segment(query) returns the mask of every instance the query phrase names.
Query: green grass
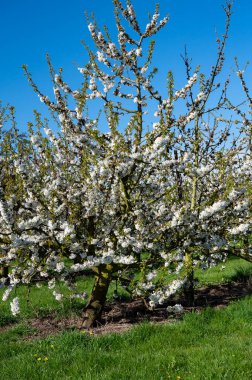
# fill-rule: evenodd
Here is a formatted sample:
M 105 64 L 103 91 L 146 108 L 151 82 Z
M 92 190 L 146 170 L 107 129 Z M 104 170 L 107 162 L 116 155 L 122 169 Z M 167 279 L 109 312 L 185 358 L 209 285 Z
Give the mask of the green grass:
M 40 289 L 34 286 L 30 288 L 23 286 L 19 286 L 13 295 L 20 296 L 20 305 L 21 313 L 20 317 L 15 318 L 11 316 L 9 302 L 1 302 L 0 317 L 0 326 L 4 326 L 7 322 L 12 323 L 23 319 L 41 317 L 52 315 L 59 318 L 70 313 L 75 313 L 83 309 L 83 302 L 77 299 L 70 299 L 65 297 L 63 302 L 56 301 L 51 292 L 46 285 L 42 285 Z M 92 282 L 90 278 L 83 278 L 78 284 L 78 288 L 91 292 Z M 65 287 L 59 285 L 60 291 L 66 296 L 69 292 Z M 2 297 L 3 289 L 0 292 L 0 297 Z
M 252 344 L 251 340 L 252 332 L 252 296 L 234 303 L 222 310 L 208 309 L 200 314 L 194 313 L 186 315 L 182 321 L 169 325 L 158 325 L 142 324 L 123 334 L 111 334 L 104 336 L 94 337 L 78 332 L 69 332 L 39 341 L 25 341 L 25 335 L 31 332 L 28 326 L 20 325 L 0 334 L 0 378 L 8 380 L 20 380 L 24 379 L 43 380 L 53 379 L 121 380 L 151 380 L 178 379 L 189 380 L 193 379 L 204 380 L 212 379 L 251 380 L 252 376 Z
M 1 302 L 0 315 L 0 326 L 10 325 L 0 332 L 0 379 L 11 380 L 31 379 L 36 380 L 51 379 L 124 380 L 161 380 L 172 379 L 176 380 L 209 379 L 252 380 L 252 345 L 251 341 L 252 331 L 252 296 L 236 302 L 224 310 L 207 309 L 200 314 L 194 313 L 186 314 L 183 320 L 170 325 L 158 325 L 144 324 L 134 327 L 130 332 L 121 334 L 111 334 L 99 337 L 95 337 L 76 331 L 67 332 L 41 340 L 27 340 L 27 336 L 31 337 L 37 331 L 29 326 L 29 318 L 48 316 L 50 315 L 59 320 L 64 316 L 80 312 L 83 308 L 83 301 L 65 299 L 63 303 L 56 302 L 45 285 L 40 288 L 33 287 L 28 299 L 27 288 L 20 286 L 17 290 L 17 295 L 22 295 L 30 301 L 23 300 L 21 304 L 22 314 L 16 318 L 11 316 L 8 303 Z M 200 279 L 200 285 L 212 283 L 229 282 L 233 280 L 244 281 L 252 277 L 252 264 L 234 257 L 226 262 L 206 271 L 196 270 L 195 276 Z M 79 280 L 78 285 L 79 290 L 90 292 L 92 285 L 92 279 L 87 277 Z M 115 286 L 114 282 L 108 292 L 111 300 Z M 63 286 L 61 290 L 66 296 L 68 292 Z M 125 296 L 123 289 L 119 287 L 119 292 Z M 13 326 L 9 324 L 16 322 Z
M 227 282 L 234 281 L 242 281 L 249 278 L 252 278 L 252 264 L 242 259 L 235 257 L 230 257 L 227 262 L 221 263 L 216 266 L 205 271 L 198 269 L 195 272 L 195 277 L 198 278 L 201 285 L 206 284 L 211 284 Z

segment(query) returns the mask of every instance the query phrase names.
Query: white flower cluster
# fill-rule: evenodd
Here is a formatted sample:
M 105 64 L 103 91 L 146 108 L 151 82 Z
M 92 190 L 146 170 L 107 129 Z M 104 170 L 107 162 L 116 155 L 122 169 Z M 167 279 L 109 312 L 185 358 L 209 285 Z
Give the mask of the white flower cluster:
M 248 223 L 243 223 L 233 228 L 229 229 L 229 233 L 232 235 L 236 235 L 238 234 L 245 233 L 249 230 L 250 226 L 250 224 Z
M 168 313 L 172 313 L 179 314 L 183 313 L 184 309 L 182 305 L 180 304 L 176 304 L 173 306 L 168 306 L 166 309 Z
M 162 304 L 167 300 L 180 289 L 182 288 L 186 281 L 185 279 L 183 280 L 181 280 L 177 279 L 179 280 L 175 280 L 164 290 L 159 290 L 155 292 L 152 293 L 149 298 L 150 299 L 149 303 L 150 307 L 153 307 L 158 304 Z
M 17 297 L 15 297 L 12 301 L 10 305 L 11 307 L 11 311 L 13 316 L 17 316 L 20 312 L 19 302 L 19 298 Z
M 206 208 L 200 213 L 199 218 L 202 220 L 212 217 L 213 215 L 222 211 L 227 207 L 228 203 L 228 201 L 220 200 L 216 202 L 213 205 Z
M 189 79 L 187 84 L 180 90 L 175 92 L 174 96 L 174 100 L 177 100 L 179 98 L 185 98 L 187 94 L 193 86 L 197 81 L 197 73 L 193 73 L 195 74 Z

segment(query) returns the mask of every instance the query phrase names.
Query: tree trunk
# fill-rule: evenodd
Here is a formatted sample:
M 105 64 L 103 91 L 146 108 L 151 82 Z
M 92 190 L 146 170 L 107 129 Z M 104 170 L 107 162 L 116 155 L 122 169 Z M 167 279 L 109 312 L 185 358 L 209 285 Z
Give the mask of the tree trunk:
M 186 302 L 188 305 L 189 306 L 194 306 L 195 295 L 194 288 L 194 272 L 192 255 L 191 253 L 187 253 L 185 256 L 185 266 L 187 282 L 184 289 L 184 293 Z
M 92 327 L 96 325 L 100 321 L 102 313 L 106 300 L 108 289 L 111 282 L 112 275 L 113 269 L 112 265 L 105 265 L 96 269 L 95 272 L 96 272 L 95 281 L 90 298 L 84 312 L 84 321 L 82 327 L 87 329 Z
M 1 271 L 0 274 L 1 272 L 1 277 L 4 278 L 8 278 L 8 266 L 4 266 L 2 268 L 1 266 Z

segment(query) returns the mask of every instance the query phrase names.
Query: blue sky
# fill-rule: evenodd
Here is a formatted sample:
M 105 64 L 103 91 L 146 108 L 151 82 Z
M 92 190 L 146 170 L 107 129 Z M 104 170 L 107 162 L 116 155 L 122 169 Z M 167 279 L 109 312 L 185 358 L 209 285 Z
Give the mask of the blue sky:
M 51 85 L 44 54 L 49 53 L 56 68 L 64 67 L 65 78 L 74 89 L 79 87 L 82 77 L 76 69 L 87 62 L 87 55 L 80 41 L 84 40 L 89 44 L 90 40 L 84 16 L 84 11 L 95 13 L 99 25 L 105 24 L 109 27 L 113 27 L 113 13 L 112 0 L 44 0 L 40 2 L 32 0 L 16 0 L 8 1 L 0 0 L 0 44 L 1 48 L 0 71 L 0 99 L 5 103 L 9 102 L 16 107 L 17 119 L 20 129 L 25 128 L 26 122 L 32 119 L 32 109 L 43 111 L 43 106 L 29 86 L 21 68 L 21 64 L 27 64 L 35 80 L 44 93 L 51 95 Z M 170 21 L 158 36 L 154 63 L 161 69 L 158 78 L 162 84 L 163 78 L 169 69 L 173 70 L 178 85 L 184 84 L 184 68 L 180 56 L 186 44 L 195 66 L 201 64 L 203 71 L 208 71 L 216 56 L 215 32 L 223 33 L 225 19 L 222 7 L 225 1 L 219 0 L 160 0 L 161 14 L 170 14 Z M 238 56 L 242 65 L 252 58 L 252 25 L 251 21 L 252 7 L 252 2 L 248 0 L 235 0 L 231 25 L 229 40 L 226 53 L 225 73 L 232 72 L 234 68 L 234 56 Z M 143 22 L 148 20 L 147 13 L 153 11 L 156 0 L 133 0 L 138 16 Z M 234 79 L 233 91 L 235 95 L 238 90 L 238 83 Z

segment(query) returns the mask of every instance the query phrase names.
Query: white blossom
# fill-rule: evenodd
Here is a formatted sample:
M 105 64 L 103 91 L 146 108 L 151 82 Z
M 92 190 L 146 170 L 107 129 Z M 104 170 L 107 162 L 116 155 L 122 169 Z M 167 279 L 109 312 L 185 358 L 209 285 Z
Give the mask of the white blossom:
M 20 313 L 19 300 L 18 296 L 17 298 L 16 296 L 12 301 L 10 305 L 11 307 L 11 311 L 13 316 L 15 316 Z

